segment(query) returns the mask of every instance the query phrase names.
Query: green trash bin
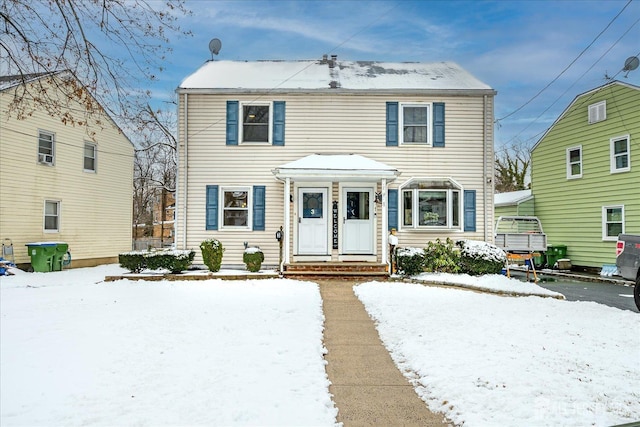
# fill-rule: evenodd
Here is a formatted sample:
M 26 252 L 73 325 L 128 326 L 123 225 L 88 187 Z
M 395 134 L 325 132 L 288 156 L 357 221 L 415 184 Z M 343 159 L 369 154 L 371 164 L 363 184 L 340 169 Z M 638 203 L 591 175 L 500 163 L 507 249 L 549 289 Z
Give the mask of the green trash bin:
M 27 243 L 28 253 L 30 255 L 32 267 L 35 272 L 48 272 L 52 271 L 53 263 L 53 259 L 56 249 L 57 243 L 53 242 L 35 242 L 33 243 Z
M 68 244 L 63 242 L 56 242 L 55 251 L 53 255 L 52 266 L 52 271 L 61 271 L 63 267 L 64 263 L 64 258 L 67 253 L 68 249 Z
M 567 245 L 547 245 L 547 251 L 545 252 L 547 265 L 549 268 L 553 268 L 557 261 L 560 259 L 566 258 L 567 252 Z

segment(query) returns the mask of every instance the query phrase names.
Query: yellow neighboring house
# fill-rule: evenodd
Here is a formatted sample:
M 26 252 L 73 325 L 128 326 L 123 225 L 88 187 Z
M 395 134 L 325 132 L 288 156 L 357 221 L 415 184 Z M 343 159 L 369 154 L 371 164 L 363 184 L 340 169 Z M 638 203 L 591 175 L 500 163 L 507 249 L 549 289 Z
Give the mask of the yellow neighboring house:
M 13 243 L 15 262 L 22 267 L 27 267 L 31 260 L 25 243 L 34 242 L 66 242 L 72 257 L 71 267 L 82 267 L 117 262 L 118 253 L 130 250 L 132 243 L 132 195 L 134 146 L 110 117 L 104 112 L 98 114 L 99 121 L 87 119 L 85 107 L 77 101 L 66 99 L 57 87 L 65 79 L 73 78 L 66 72 L 24 76 L 0 76 L 0 240 L 9 245 L 9 240 Z M 35 108 L 31 114 L 19 119 L 8 109 L 16 96 L 22 96 L 21 84 L 47 87 L 47 93 L 59 98 L 62 113 L 69 119 L 65 125 L 59 116 L 53 117 L 42 108 Z

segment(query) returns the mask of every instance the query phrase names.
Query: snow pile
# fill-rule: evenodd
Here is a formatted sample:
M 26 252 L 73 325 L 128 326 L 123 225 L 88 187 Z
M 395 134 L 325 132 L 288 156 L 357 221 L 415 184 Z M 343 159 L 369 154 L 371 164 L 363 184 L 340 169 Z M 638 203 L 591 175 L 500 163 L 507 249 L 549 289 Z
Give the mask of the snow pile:
M 640 372 L 635 355 L 640 354 L 640 342 L 635 331 L 640 330 L 640 318 L 637 314 L 590 302 L 570 302 L 538 297 L 510 298 L 461 290 L 427 287 L 417 284 L 372 282 L 354 287 L 355 292 L 377 324 L 378 332 L 397 365 L 413 383 L 417 392 L 432 410 L 442 412 L 457 425 L 474 426 L 607 426 L 640 420 Z
M 526 282 L 500 275 L 494 275 L 472 276 L 465 274 L 433 273 L 423 273 L 417 276 L 413 276 L 411 279 L 422 282 L 440 284 L 448 284 L 478 290 L 486 290 L 501 293 L 515 295 L 526 295 L 547 296 L 562 299 L 565 297 L 560 293 L 548 290 L 534 283 Z
M 0 279 L 1 336 L 0 357 L 0 425 L 84 425 L 196 426 L 229 425 L 305 425 L 334 426 L 337 412 L 330 397 L 324 359 L 322 302 L 317 284 L 279 279 L 252 281 L 133 281 L 101 282 L 105 275 L 122 274 L 125 270 L 114 265 L 58 272 L 23 274 Z

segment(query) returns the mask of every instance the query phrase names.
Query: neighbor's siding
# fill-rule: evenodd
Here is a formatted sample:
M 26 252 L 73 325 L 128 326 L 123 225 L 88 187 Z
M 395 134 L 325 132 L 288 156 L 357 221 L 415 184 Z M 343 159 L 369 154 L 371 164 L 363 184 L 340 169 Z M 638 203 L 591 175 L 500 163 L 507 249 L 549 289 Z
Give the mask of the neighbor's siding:
M 74 267 L 109 262 L 117 262 L 117 253 L 131 250 L 132 214 L 133 147 L 126 137 L 105 116 L 102 120 L 104 130 L 95 126 L 97 150 L 97 173 L 83 172 L 84 141 L 91 142 L 83 126 L 64 125 L 59 119 L 38 111 L 26 120 L 17 120 L 7 114 L 7 106 L 13 95 L 11 90 L 0 92 L 0 109 L 2 117 L 0 136 L 0 151 L 3 155 L 0 170 L 0 238 L 13 240 L 16 263 L 30 263 L 25 242 L 60 241 L 69 243 Z M 37 163 L 38 129 L 55 133 L 55 166 L 51 167 Z M 61 201 L 60 232 L 56 233 L 44 232 L 43 225 L 44 200 L 57 200 Z M 77 111 L 80 105 L 72 105 L 72 111 Z
M 602 88 L 596 92 L 587 94 L 575 101 L 573 105 L 532 151 L 532 186 L 535 197 L 535 210 L 542 223 L 550 244 L 565 244 L 568 248 L 568 256 L 574 265 L 594 267 L 615 263 L 615 241 L 602 241 L 602 207 L 610 205 L 625 205 L 626 232 L 640 234 L 640 90 L 616 84 Z M 629 134 L 631 138 L 630 172 L 610 174 L 610 138 Z M 582 145 L 583 165 L 583 177 L 578 179 L 566 179 L 566 148 Z M 588 106 L 603 100 L 607 101 L 607 117 L 605 121 L 588 125 Z
M 488 96 L 488 118 L 483 117 L 483 97 L 451 97 L 356 95 L 276 95 L 260 96 L 261 101 L 286 101 L 285 146 L 281 147 L 261 144 L 225 146 L 226 100 L 253 101 L 257 95 L 235 96 L 188 94 L 188 134 L 180 134 L 177 236 L 176 241 L 179 247 L 183 245 L 184 203 L 188 207 L 186 248 L 197 248 L 202 240 L 216 238 L 222 241 L 226 249 L 223 263 L 240 264 L 244 241 L 260 246 L 265 254 L 265 264 L 276 265 L 278 260 L 278 245 L 273 235 L 283 223 L 283 183 L 275 180 L 271 169 L 314 153 L 346 154 L 354 152 L 397 168 L 402 174 L 389 188 L 395 188 L 413 177 L 452 177 L 467 190 L 477 190 L 477 231 L 473 233 L 454 232 L 442 233 L 419 231 L 402 231 L 398 234 L 402 246 L 425 246 L 427 241 L 441 237 L 484 239 L 484 211 L 483 200 L 489 200 L 487 219 L 492 225 L 493 205 L 493 187 L 487 185 L 487 194 L 483 198 L 483 132 L 486 128 L 488 139 L 492 141 L 493 98 Z M 208 184 L 227 185 L 266 185 L 266 230 L 257 232 L 219 230 L 205 231 L 205 189 Z M 446 102 L 446 146 L 442 148 L 408 146 L 386 147 L 386 101 L 409 101 Z M 185 136 L 188 142 L 188 187 L 185 201 Z M 180 128 L 184 133 L 184 103 L 185 95 L 181 95 L 179 112 Z M 382 223 L 381 210 L 378 206 L 377 226 L 380 233 Z M 492 163 L 493 153 L 490 149 L 488 159 Z M 378 237 L 378 255 L 381 249 Z M 493 239 L 490 232 L 486 239 Z

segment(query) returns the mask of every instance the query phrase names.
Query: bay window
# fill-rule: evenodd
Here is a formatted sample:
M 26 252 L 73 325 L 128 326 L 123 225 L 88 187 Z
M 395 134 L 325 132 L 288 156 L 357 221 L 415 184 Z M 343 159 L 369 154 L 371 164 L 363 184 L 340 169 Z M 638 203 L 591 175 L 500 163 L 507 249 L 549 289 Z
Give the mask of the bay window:
M 402 211 L 402 226 L 406 228 L 431 228 L 460 229 L 461 221 L 461 190 L 458 185 L 447 179 L 427 179 L 423 180 L 413 180 L 401 189 Z

